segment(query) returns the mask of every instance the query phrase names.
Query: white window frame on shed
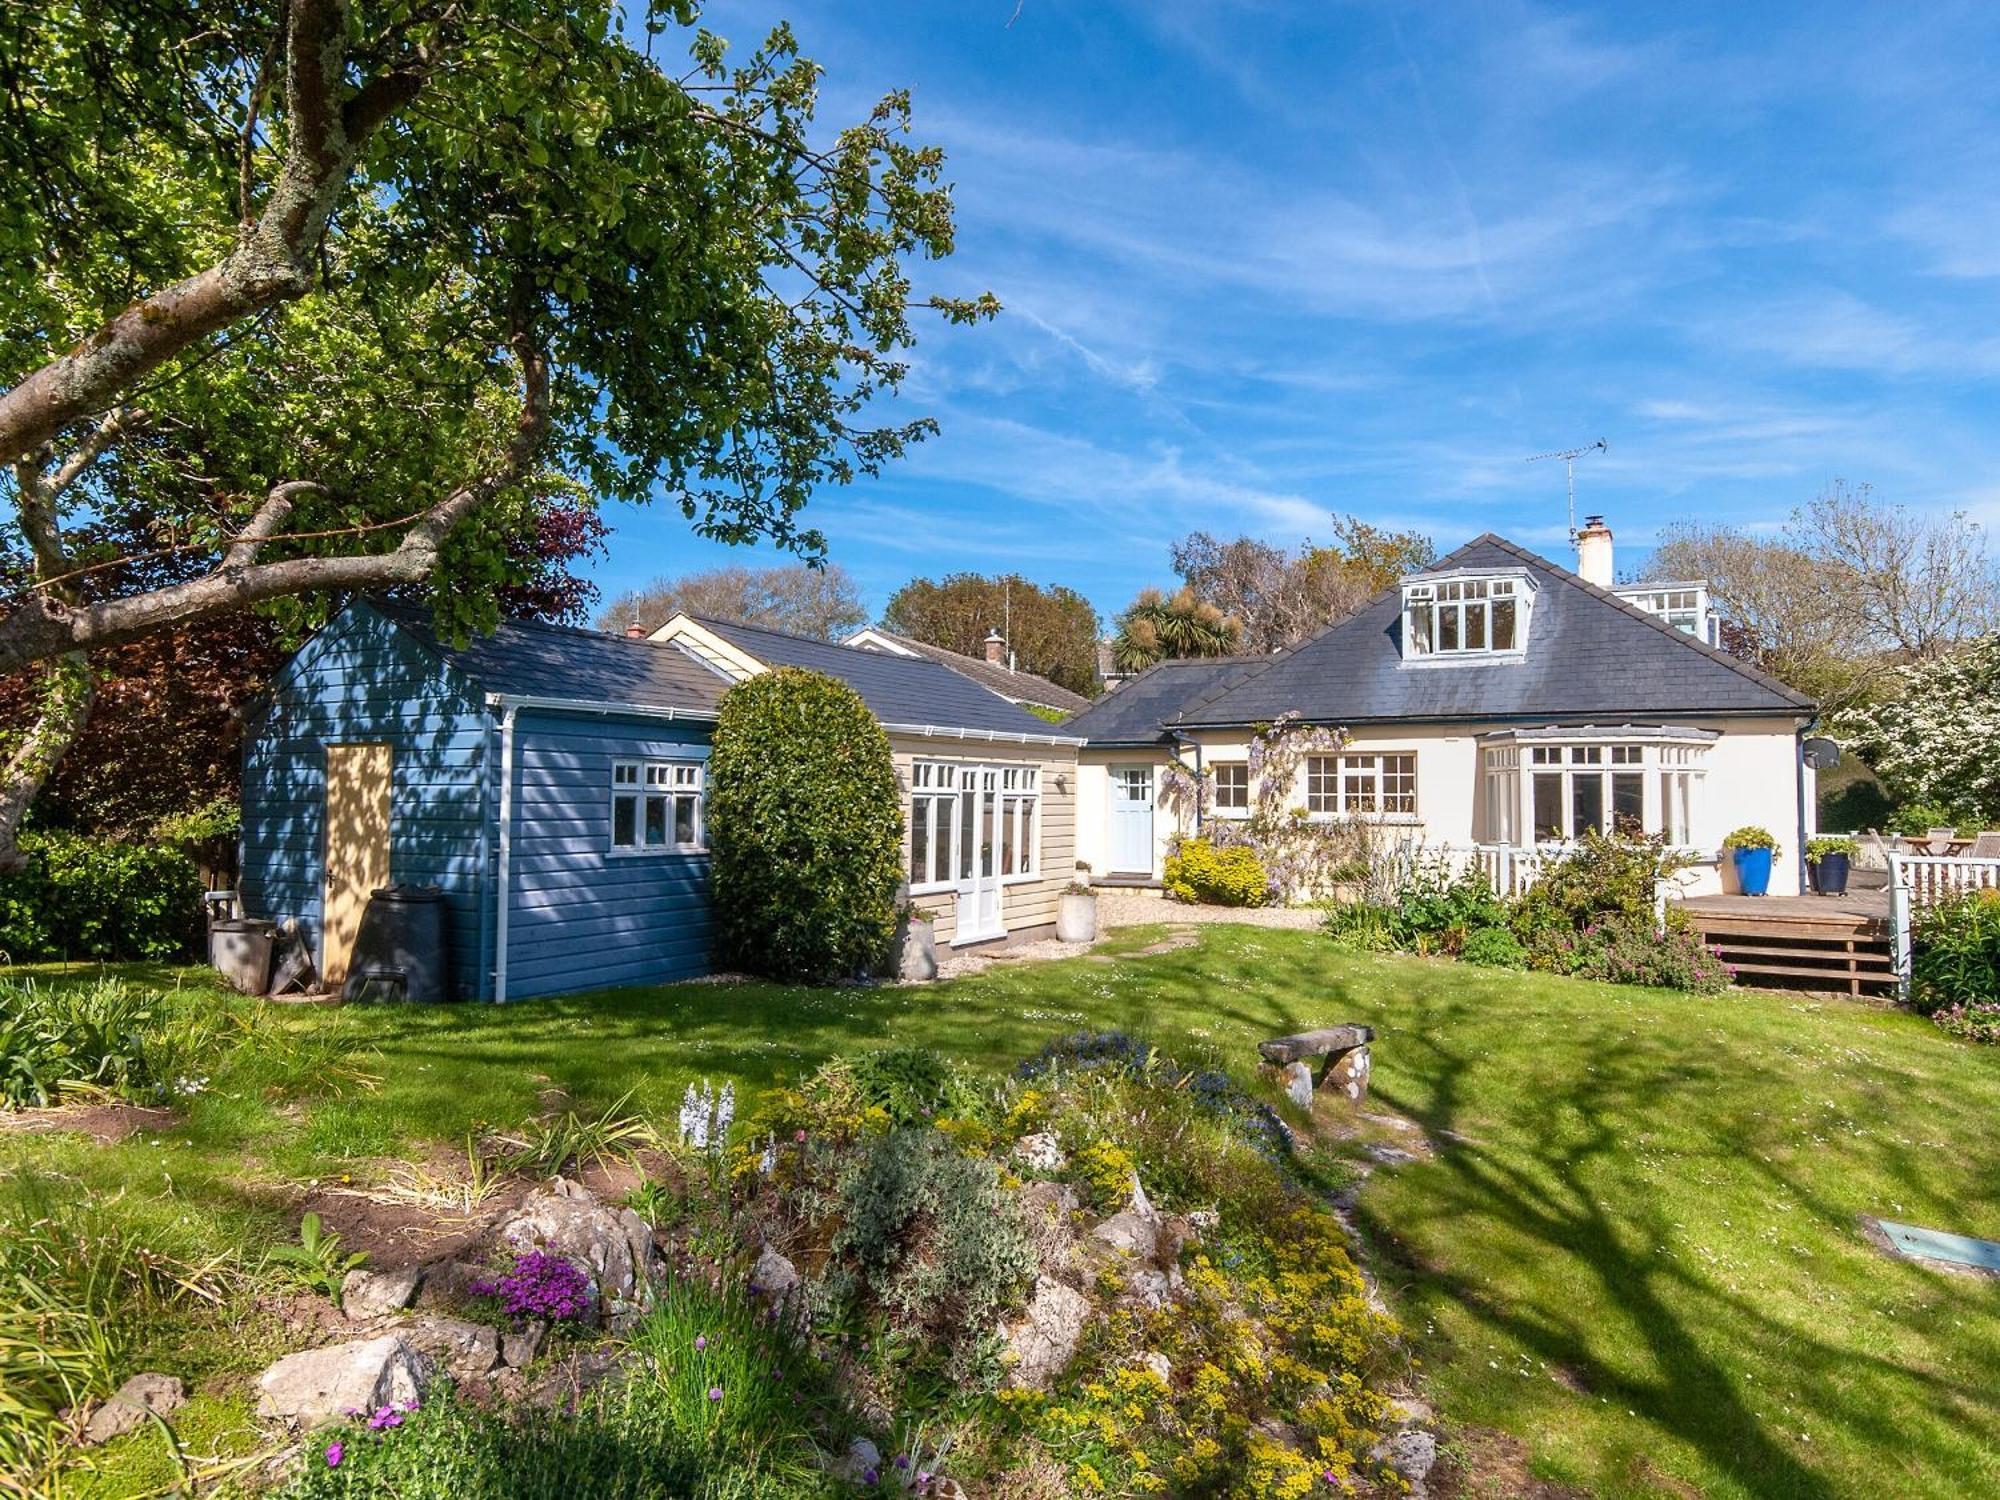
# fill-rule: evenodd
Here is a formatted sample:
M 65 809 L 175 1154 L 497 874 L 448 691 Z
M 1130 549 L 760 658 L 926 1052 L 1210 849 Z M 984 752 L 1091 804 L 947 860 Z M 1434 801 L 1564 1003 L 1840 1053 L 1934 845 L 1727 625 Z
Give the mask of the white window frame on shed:
M 989 813 L 985 806 L 968 806 L 968 798 L 991 799 L 992 864 L 1002 886 L 1041 879 L 1040 767 L 1035 764 L 968 762 L 926 757 L 911 762 L 909 793 L 909 853 L 904 867 L 911 896 L 952 892 L 979 875 L 984 878 L 984 865 L 974 871 L 984 829 L 975 825 Z M 986 785 L 987 772 L 993 773 L 991 788 Z
M 1213 780 L 1211 802 L 1213 814 L 1227 818 L 1247 818 L 1250 814 L 1250 787 L 1249 766 L 1247 761 L 1220 761 L 1212 764 Z
M 622 858 L 706 852 L 705 762 L 700 760 L 616 758 L 612 761 L 610 825 L 607 852 L 610 857 Z M 629 807 L 630 837 L 621 839 L 620 816 Z M 682 838 L 683 813 L 688 834 Z

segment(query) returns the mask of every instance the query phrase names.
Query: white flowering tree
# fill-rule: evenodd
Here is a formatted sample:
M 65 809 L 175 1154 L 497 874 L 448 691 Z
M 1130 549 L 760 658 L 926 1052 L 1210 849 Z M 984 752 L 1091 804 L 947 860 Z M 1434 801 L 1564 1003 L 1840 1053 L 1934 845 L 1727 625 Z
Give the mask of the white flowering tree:
M 1836 720 L 1836 732 L 1865 759 L 1899 802 L 1929 804 L 1994 825 L 2000 822 L 2000 632 L 1992 633 L 1949 655 L 1904 667 L 1896 675 L 1897 696 L 1888 701 L 1850 710 Z

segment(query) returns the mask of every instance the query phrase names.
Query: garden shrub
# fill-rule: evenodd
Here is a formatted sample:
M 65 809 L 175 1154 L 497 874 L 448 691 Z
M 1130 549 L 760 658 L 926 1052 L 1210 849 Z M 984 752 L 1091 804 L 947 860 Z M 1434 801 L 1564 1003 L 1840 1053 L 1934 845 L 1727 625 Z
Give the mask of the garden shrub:
M 1983 1042 L 2000 1039 L 2000 891 L 1982 890 L 1920 909 L 1912 925 L 1911 1004 L 1921 1013 L 1930 1015 L 1952 1033 Z
M 1572 932 L 1544 929 L 1528 952 L 1528 966 L 1548 972 L 1615 983 L 1674 989 L 1697 994 L 1718 994 L 1727 988 L 1734 972 L 1695 933 L 1672 923 L 1664 933 L 1656 932 L 1651 911 L 1641 916 L 1617 914 Z
M 1186 903 L 1241 907 L 1251 907 L 1264 905 L 1271 895 L 1268 877 L 1254 850 L 1246 846 L 1218 847 L 1208 838 L 1182 839 L 1165 864 L 1164 883 L 1167 896 Z
M 1527 968 L 1528 954 L 1508 927 L 1481 927 L 1467 934 L 1459 956 L 1463 961 L 1484 966 L 1515 969 Z
M 1332 902 L 1327 906 L 1324 929 L 1337 948 L 1350 952 L 1391 952 L 1397 947 L 1394 931 L 1395 908 L 1376 901 Z
M 21 963 L 56 959 L 163 960 L 189 957 L 197 951 L 202 930 L 202 884 L 195 864 L 180 850 L 61 832 L 24 833 L 18 842 L 27 862 L 21 870 L 0 876 L 0 962 Z
M 723 964 L 781 979 L 812 982 L 854 977 L 883 965 L 894 935 L 896 899 L 901 879 L 901 798 L 887 736 L 857 693 L 829 676 L 783 667 L 748 678 L 722 695 L 708 770 L 708 820 L 716 941 Z
M 1612 839 L 1594 831 L 1586 834 L 1563 858 L 1546 863 L 1535 881 L 1516 903 L 1511 926 L 1533 955 L 1545 952 L 1566 938 L 1614 917 L 1652 923 L 1660 881 L 1686 866 L 1687 858 L 1668 851 L 1663 834 L 1636 839 Z
M 996 1373 L 997 1346 L 992 1331 L 1036 1266 L 1027 1230 L 992 1161 L 960 1153 L 941 1131 L 921 1127 L 895 1130 L 870 1142 L 846 1164 L 819 1215 L 834 1224 L 826 1273 L 811 1286 L 815 1315 L 845 1319 L 875 1311 L 887 1315 L 901 1335 L 923 1341 L 929 1354 L 955 1382 Z
M 932 1049 L 916 1047 L 893 1047 L 851 1056 L 847 1064 L 855 1086 L 865 1106 L 880 1109 L 893 1125 L 914 1126 L 931 1117 L 963 1112 L 973 1087 L 963 1070 Z
M 1506 925 L 1509 912 L 1478 869 L 1467 868 L 1454 875 L 1443 861 L 1419 862 L 1412 870 L 1388 915 L 1389 935 L 1397 948 L 1422 954 L 1457 954 L 1473 932 Z

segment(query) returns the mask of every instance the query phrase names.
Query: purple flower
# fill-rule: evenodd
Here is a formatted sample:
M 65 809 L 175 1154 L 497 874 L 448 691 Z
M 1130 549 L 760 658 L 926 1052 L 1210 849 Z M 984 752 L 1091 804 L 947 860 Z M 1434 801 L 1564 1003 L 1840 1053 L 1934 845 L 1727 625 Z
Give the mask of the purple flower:
M 711 1402 L 721 1402 L 724 1392 L 720 1386 L 715 1386 L 710 1388 L 707 1394 L 708 1398 Z
M 879 1482 L 879 1475 L 877 1470 L 873 1468 L 869 1468 L 864 1471 L 863 1478 L 864 1484 L 872 1486 Z
M 807 1138 L 807 1132 L 802 1128 L 795 1130 L 794 1141 L 803 1145 Z
M 328 1468 L 337 1468 L 343 1460 L 345 1451 L 343 1442 L 336 1440 L 328 1445 L 324 1454 L 325 1462 Z
M 404 1416 L 391 1405 L 383 1405 L 368 1420 L 367 1424 L 370 1429 L 376 1431 L 398 1427 L 403 1424 Z
M 894 1458 L 894 1466 L 899 1470 L 906 1470 L 910 1467 L 910 1462 L 907 1456 L 899 1454 Z
M 707 1341 L 705 1335 L 698 1335 L 694 1343 L 694 1347 L 697 1352 L 705 1351 L 707 1345 Z
M 520 1255 L 506 1274 L 473 1284 L 474 1295 L 499 1298 L 509 1316 L 519 1319 L 536 1318 L 554 1321 L 584 1318 L 590 1313 L 594 1288 L 588 1275 L 562 1256 L 533 1249 Z

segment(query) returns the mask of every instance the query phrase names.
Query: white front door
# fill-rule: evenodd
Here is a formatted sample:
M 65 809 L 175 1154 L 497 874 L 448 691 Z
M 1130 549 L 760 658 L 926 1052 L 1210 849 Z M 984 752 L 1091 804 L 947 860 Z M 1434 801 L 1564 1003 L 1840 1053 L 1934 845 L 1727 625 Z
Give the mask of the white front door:
M 1006 936 L 1001 897 L 1001 873 L 998 855 L 1000 806 L 1000 772 L 994 767 L 964 767 L 959 772 L 959 842 L 961 877 L 957 893 L 954 946 Z
M 1149 766 L 1127 766 L 1112 768 L 1110 819 L 1111 871 L 1115 874 L 1152 874 L 1154 860 L 1153 803 L 1153 768 Z

